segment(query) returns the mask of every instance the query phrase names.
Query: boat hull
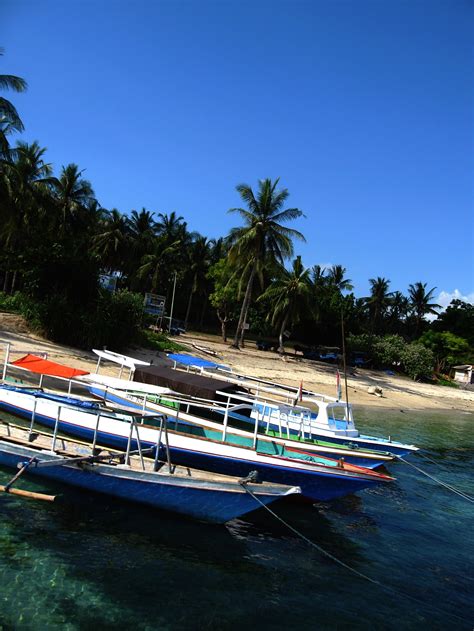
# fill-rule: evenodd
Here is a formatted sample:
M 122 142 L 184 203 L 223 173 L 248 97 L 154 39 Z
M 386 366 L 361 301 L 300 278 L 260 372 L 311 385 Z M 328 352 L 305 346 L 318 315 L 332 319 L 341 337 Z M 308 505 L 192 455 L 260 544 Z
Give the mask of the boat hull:
M 259 508 L 258 502 L 240 486 L 225 483 L 220 485 L 191 480 L 173 479 L 172 475 L 153 474 L 122 469 L 108 465 L 93 465 L 79 467 L 72 465 L 38 467 L 30 466 L 27 473 L 87 490 L 177 513 L 200 520 L 218 523 L 223 523 L 244 515 Z M 57 459 L 57 455 L 50 453 L 40 453 L 36 450 L 25 448 L 0 440 L 0 465 L 16 468 L 33 456 L 38 458 L 40 462 Z M 276 490 L 262 491 L 261 485 L 252 484 L 247 487 L 265 506 L 286 495 L 281 491 Z M 288 489 L 288 495 L 296 491 Z

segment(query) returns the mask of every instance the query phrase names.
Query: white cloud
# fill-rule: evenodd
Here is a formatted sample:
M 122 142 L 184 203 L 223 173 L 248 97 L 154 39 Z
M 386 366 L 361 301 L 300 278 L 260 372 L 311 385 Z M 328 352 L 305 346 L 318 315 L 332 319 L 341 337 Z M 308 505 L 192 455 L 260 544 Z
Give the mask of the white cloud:
M 451 292 L 445 291 L 441 291 L 433 302 L 442 306 L 442 311 L 444 311 L 454 299 L 458 299 L 462 301 L 470 304 L 474 304 L 474 292 L 469 293 L 471 294 L 464 295 L 457 289 L 455 289 Z M 427 320 L 432 321 L 437 317 L 433 315 L 427 315 L 426 318 Z

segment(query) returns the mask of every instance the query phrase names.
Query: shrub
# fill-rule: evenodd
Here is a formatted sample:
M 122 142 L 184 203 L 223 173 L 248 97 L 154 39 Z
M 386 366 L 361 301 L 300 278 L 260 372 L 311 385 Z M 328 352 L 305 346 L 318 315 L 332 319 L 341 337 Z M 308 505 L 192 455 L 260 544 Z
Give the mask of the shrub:
M 374 341 L 373 348 L 373 356 L 376 364 L 382 367 L 400 366 L 401 364 L 404 351 L 407 345 L 404 339 L 398 335 L 388 335 L 383 337 L 379 337 Z
M 409 344 L 407 344 L 403 352 L 402 359 L 403 366 L 406 373 L 415 380 L 421 378 L 431 378 L 433 373 L 434 361 L 434 356 L 431 350 L 416 342 Z

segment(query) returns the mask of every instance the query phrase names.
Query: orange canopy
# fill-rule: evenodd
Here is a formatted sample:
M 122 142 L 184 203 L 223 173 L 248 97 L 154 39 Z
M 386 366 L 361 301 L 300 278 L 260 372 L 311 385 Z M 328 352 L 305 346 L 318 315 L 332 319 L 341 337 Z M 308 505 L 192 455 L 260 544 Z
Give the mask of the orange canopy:
M 85 371 L 68 367 L 58 363 L 43 359 L 37 356 L 30 354 L 26 355 L 26 356 L 11 363 L 13 365 L 40 374 L 61 377 L 71 379 L 76 376 L 89 374 L 88 371 Z

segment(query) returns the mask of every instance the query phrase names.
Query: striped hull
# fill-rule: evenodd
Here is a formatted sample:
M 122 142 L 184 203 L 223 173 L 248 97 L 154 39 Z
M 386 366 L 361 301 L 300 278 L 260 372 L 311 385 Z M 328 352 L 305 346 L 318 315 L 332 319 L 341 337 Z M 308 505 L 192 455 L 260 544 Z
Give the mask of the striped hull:
M 259 434 L 259 447 L 265 445 L 282 445 L 286 456 L 297 458 L 299 452 L 304 451 L 306 457 L 310 456 L 335 459 L 344 458 L 344 461 L 365 468 L 374 469 L 390 462 L 393 458 L 382 452 L 377 456 L 376 450 L 372 453 L 363 452 L 357 453 L 357 449 L 351 450 L 334 444 L 334 448 L 317 446 L 313 443 L 284 438 L 274 438 L 271 442 L 264 439 L 266 433 Z M 88 390 L 94 396 L 102 400 L 121 406 L 133 407 L 139 411 L 143 411 L 143 405 L 129 397 L 95 386 L 89 386 Z M 214 435 L 221 434 L 217 439 L 221 441 L 222 431 L 222 423 L 218 423 L 190 414 L 180 413 L 180 423 L 183 427 L 187 424 L 203 427 L 207 435 L 212 436 L 211 429 L 215 430 Z M 229 427 L 226 438 L 227 442 L 246 445 L 244 439 L 253 441 L 253 435 L 251 431 L 240 430 L 233 427 Z M 162 405 L 148 403 L 147 411 L 152 412 L 166 414 L 170 425 L 176 421 L 173 409 Z M 245 418 L 248 423 L 251 419 Z

